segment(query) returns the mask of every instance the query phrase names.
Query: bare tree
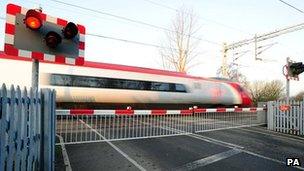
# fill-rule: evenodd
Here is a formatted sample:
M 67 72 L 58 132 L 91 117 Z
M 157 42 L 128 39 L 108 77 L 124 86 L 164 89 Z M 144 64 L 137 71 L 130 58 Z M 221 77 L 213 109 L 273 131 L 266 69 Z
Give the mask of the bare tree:
M 166 33 L 167 38 L 165 43 L 163 43 L 163 47 L 168 47 L 166 48 L 160 48 L 160 52 L 162 63 L 163 68 L 177 71 L 182 72 L 188 72 L 186 71 L 198 64 L 194 60 L 197 56 L 196 49 L 199 43 L 199 39 L 193 37 L 195 37 L 199 29 L 197 21 L 197 18 L 192 9 L 186 9 L 185 7 L 181 7 L 177 12 L 175 17 L 172 21 L 171 28 Z
M 249 89 L 251 96 L 255 105 L 259 102 L 265 102 L 274 100 L 278 100 L 284 98 L 284 85 L 282 81 L 278 80 L 274 80 L 269 82 L 261 81 L 256 81 L 250 84 Z
M 244 88 L 249 89 L 250 83 L 248 81 L 246 76 L 240 72 L 240 71 L 234 64 L 230 64 L 228 68 L 228 78 L 233 81 L 239 82 Z M 221 69 L 220 67 L 217 71 L 217 76 L 220 76 L 221 74 Z
M 293 99 L 298 101 L 302 101 L 304 97 L 304 91 L 302 91 L 300 92 L 293 97 Z

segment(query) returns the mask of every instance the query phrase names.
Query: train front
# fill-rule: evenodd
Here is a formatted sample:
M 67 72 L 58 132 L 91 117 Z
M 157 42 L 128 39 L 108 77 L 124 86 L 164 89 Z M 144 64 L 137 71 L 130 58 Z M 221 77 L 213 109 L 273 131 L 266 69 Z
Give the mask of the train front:
M 230 84 L 238 93 L 242 101 L 241 106 L 244 107 L 251 107 L 253 106 L 253 102 L 251 97 L 250 96 L 249 92 L 245 89 L 238 83 L 237 83 L 233 82 L 235 83 L 230 83 Z

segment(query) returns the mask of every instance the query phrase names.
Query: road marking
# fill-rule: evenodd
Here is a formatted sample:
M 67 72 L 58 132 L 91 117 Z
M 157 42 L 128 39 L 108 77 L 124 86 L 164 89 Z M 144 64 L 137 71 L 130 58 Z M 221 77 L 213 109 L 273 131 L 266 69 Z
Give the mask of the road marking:
M 280 132 L 279 136 L 277 133 L 279 132 L 269 132 L 269 133 L 257 131 L 258 130 L 252 130 L 243 128 L 240 130 L 245 130 L 245 131 L 257 133 L 265 135 L 269 135 L 272 136 L 286 139 L 290 140 L 293 139 L 291 140 L 301 141 L 299 142 L 303 143 L 304 138 L 298 137 L 294 137 L 287 134 L 281 134 Z
M 80 142 L 82 141 L 76 142 L 69 142 L 63 143 L 67 145 L 74 144 L 79 144 L 92 143 L 103 142 L 107 141 L 111 142 L 120 141 L 137 140 L 145 139 L 160 138 L 167 137 L 180 136 L 184 134 L 168 134 L 170 135 L 166 135 L 152 136 L 141 137 L 125 138 L 112 139 L 108 140 L 98 140 L 86 141 Z M 60 143 L 56 143 L 56 145 L 60 145 Z
M 202 140 L 208 142 L 223 146 L 225 147 L 232 148 L 244 149 L 244 147 L 234 144 L 219 140 L 204 136 L 203 136 L 199 134 L 189 134 L 191 135 L 186 135 L 188 136 Z
M 203 136 L 199 134 L 195 134 L 185 131 L 183 131 L 168 127 L 159 127 L 161 128 L 169 130 L 177 133 L 188 134 L 185 136 L 187 136 L 199 139 L 208 142 L 223 146 L 225 147 L 232 148 L 231 150 L 221 153 L 201 159 L 185 165 L 184 167 L 188 169 L 192 169 L 192 167 L 194 167 L 193 169 L 207 165 L 224 159 L 230 157 L 229 153 L 233 154 L 231 156 L 235 155 L 234 152 L 237 154 L 242 152 L 261 158 L 285 165 L 286 163 L 282 161 L 275 159 L 271 158 L 258 154 L 245 150 L 244 151 L 244 147 L 234 144 L 219 140 L 214 139 L 209 137 Z M 140 170 L 145 170 L 144 168 L 122 151 L 116 146 L 109 141 L 115 141 L 113 140 L 108 140 L 96 130 L 86 123 L 84 121 L 80 120 L 80 121 L 98 135 L 103 138 L 105 142 L 106 142 L 122 155 L 126 158 L 132 163 Z M 259 133 L 267 135 L 273 135 L 256 131 L 252 131 L 253 132 Z M 296 166 L 298 167 L 294 167 L 301 170 L 304 170 L 304 168 Z M 241 128 L 241 130 L 251 131 L 252 130 L 244 129 L 246 128 Z M 150 124 L 144 123 L 148 125 Z M 224 156 L 227 155 L 227 157 Z M 282 136 L 277 136 L 280 137 Z
M 285 165 L 286 165 L 286 163 L 282 161 L 275 159 L 264 156 L 256 153 L 245 150 L 244 151 L 244 147 L 240 146 L 238 147 L 242 147 L 237 149 L 241 150 L 240 151 L 254 156 L 262 158 L 268 160 L 278 163 Z M 204 140 L 204 138 L 213 140 L 211 142 L 215 141 L 215 142 L 217 141 L 221 143 L 224 143 L 229 145 L 230 143 L 222 141 L 207 137 L 197 134 L 194 135 L 198 135 L 203 138 L 201 139 Z M 293 166 L 296 168 L 302 170 L 304 170 L 304 168 L 299 166 Z M 230 144 L 237 147 L 238 145 L 232 144 Z M 272 134 L 268 134 L 264 133 L 267 135 L 271 135 Z M 242 130 L 245 130 L 241 128 L 239 128 Z M 258 131 L 257 133 L 259 133 Z M 228 145 L 227 147 L 229 147 Z
M 199 134 L 191 133 L 192 132 L 183 131 L 176 129 L 168 127 L 159 127 L 165 129 L 166 129 L 170 131 L 177 132 L 175 133 L 180 133 L 180 135 L 184 135 L 194 138 L 205 141 L 211 143 L 219 145 L 230 148 L 236 148 L 243 149 L 244 147 L 234 144 L 222 141 L 207 137 L 203 136 Z
M 62 150 L 62 153 L 65 166 L 65 170 L 68 171 L 72 171 L 71 165 L 69 159 L 65 146 L 64 141 L 62 137 L 63 136 L 58 135 L 57 133 L 56 135 L 59 139 Z
M 238 128 L 244 128 L 248 127 L 257 126 L 264 125 L 264 123 L 260 124 L 243 125 L 235 126 L 227 127 L 212 129 L 206 130 L 196 131 L 196 134 L 198 132 L 199 133 L 204 132 L 208 132 L 222 130 Z
M 285 165 L 286 165 L 286 163 L 282 161 L 275 159 L 271 158 L 258 154 L 245 150 L 244 151 L 244 147 L 233 144 L 226 142 L 222 141 L 207 137 L 203 136 L 200 137 L 202 137 L 201 139 L 205 141 L 205 137 L 207 139 L 211 139 L 210 143 L 218 142 L 223 143 L 229 145 L 224 147 L 227 147 L 232 148 L 228 146 L 230 145 L 235 147 L 237 147 L 233 149 L 236 149 L 242 152 L 258 157 L 268 160 L 278 163 Z M 294 167 L 301 170 L 304 170 L 304 168 L 297 166 Z M 198 137 L 192 136 L 195 138 L 200 138 Z M 220 145 L 222 144 L 214 143 Z M 199 134 L 194 134 L 197 135 Z
M 233 149 L 220 153 L 214 155 L 201 159 L 195 161 L 187 164 L 178 169 L 179 170 L 193 170 L 216 162 L 230 157 L 237 154 L 241 153 L 242 151 L 238 149 Z
M 286 165 L 286 163 L 282 161 L 275 159 L 271 158 L 258 154 L 245 150 L 240 150 L 243 152 L 254 156 L 262 158 L 268 160 L 278 163 L 285 165 Z M 304 168 L 299 166 L 291 166 L 296 168 L 298 169 L 303 170 L 304 170 Z
M 98 135 L 105 140 L 106 144 L 107 143 L 118 152 L 128 160 L 140 170 L 142 171 L 146 171 L 146 169 L 145 169 L 140 165 L 133 159 L 130 157 L 116 146 L 108 140 L 95 129 L 93 128 L 82 120 L 80 118 L 79 121 L 86 125 L 89 128 Z

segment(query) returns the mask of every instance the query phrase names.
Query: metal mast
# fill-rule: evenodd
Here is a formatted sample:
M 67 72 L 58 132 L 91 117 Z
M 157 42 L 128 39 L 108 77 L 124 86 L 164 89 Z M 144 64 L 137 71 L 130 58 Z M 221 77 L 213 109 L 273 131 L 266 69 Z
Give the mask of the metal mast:
M 223 77 L 228 77 L 228 73 L 227 52 L 232 49 L 234 49 L 253 43 L 255 44 L 255 50 L 254 48 L 255 54 L 255 58 L 256 60 L 260 58 L 257 58 L 257 57 L 259 53 L 256 51 L 258 50 L 257 43 L 262 41 L 266 40 L 285 34 L 303 29 L 304 29 L 304 23 L 300 23 L 292 26 L 290 26 L 266 33 L 258 35 L 256 33 L 254 37 L 249 39 L 245 39 L 240 41 L 229 44 L 224 43 L 223 46 L 223 58 L 222 62 L 221 73 Z

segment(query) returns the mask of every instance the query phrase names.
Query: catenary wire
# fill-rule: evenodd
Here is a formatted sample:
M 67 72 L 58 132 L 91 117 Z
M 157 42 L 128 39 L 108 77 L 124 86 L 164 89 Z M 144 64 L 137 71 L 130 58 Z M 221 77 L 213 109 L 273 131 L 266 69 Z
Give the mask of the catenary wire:
M 291 5 L 291 4 L 286 2 L 282 0 L 277 0 L 292 8 L 298 11 L 299 12 L 303 13 L 304 15 L 304 11 L 298 8 L 293 5 Z
M 170 32 L 177 32 L 163 27 L 151 24 L 141 21 L 133 19 L 128 18 L 123 16 L 113 14 L 106 12 L 85 7 L 84 7 L 77 5 L 72 4 L 57 0 L 49 0 L 51 1 L 62 4 L 77 8 L 93 12 L 104 15 L 116 18 L 127 21 L 134 23 L 140 24 L 143 25 L 154 28 L 159 29 Z M 185 35 L 187 36 L 189 36 L 198 40 L 207 42 L 211 44 L 222 46 L 222 44 L 217 42 L 201 38 L 190 35 Z M 179 33 L 181 34 L 183 33 Z M 186 34 L 183 34 L 184 35 Z
M 204 21 L 212 22 L 213 23 L 217 25 L 231 29 L 236 31 L 241 32 L 245 34 L 251 35 L 255 35 L 253 34 L 252 34 L 243 30 L 241 30 L 232 26 L 227 25 L 214 20 L 209 19 L 199 16 L 198 17 L 198 18 Z M 157 6 L 161 7 L 166 8 L 172 11 L 178 12 L 179 10 L 175 8 L 171 7 L 170 6 L 155 2 L 156 1 L 150 0 L 142 0 L 145 1 L 154 5 Z
M 126 39 L 119 38 L 115 37 L 102 35 L 93 33 L 88 33 L 85 35 L 90 36 L 92 36 L 102 38 L 114 40 L 123 42 L 128 43 L 136 44 L 146 46 L 154 47 L 162 49 L 172 49 L 178 51 L 178 49 L 162 46 L 150 43 L 143 42 L 137 41 Z M 1 20 L 5 20 L 5 17 L 0 17 Z

